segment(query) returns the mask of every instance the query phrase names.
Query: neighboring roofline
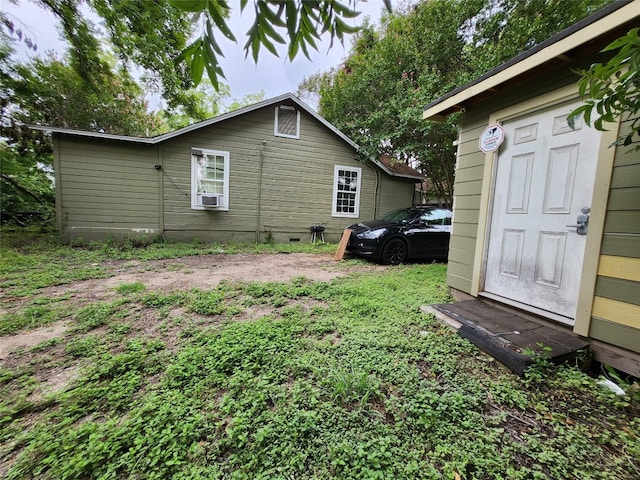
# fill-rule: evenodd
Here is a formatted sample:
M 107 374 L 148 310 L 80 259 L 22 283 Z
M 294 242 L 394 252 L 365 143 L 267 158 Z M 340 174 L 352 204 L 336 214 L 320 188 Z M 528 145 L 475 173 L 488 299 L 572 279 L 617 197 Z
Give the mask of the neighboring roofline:
M 386 166 L 379 161 L 372 158 L 369 158 L 372 162 L 376 164 L 379 168 L 389 175 L 395 177 L 411 179 L 416 181 L 416 182 L 424 180 L 426 177 L 423 175 L 413 176 L 415 175 L 402 174 L 394 172 L 386 167 Z
M 378 157 L 376 164 L 384 171 L 390 175 L 392 175 L 403 178 L 411 179 L 415 182 L 420 182 L 426 180 L 425 176 L 415 169 L 401 162 L 393 161 L 392 156 L 388 154 L 383 154 Z M 404 172 L 393 169 L 396 165 L 403 170 L 405 170 Z M 384 159 L 388 159 L 387 163 Z
M 291 101 L 335 134 L 358 152 L 362 151 L 361 147 L 321 116 L 307 104 L 291 93 L 287 93 L 282 95 L 254 104 L 193 124 L 174 131 L 153 137 L 138 137 L 108 134 L 104 133 L 63 128 L 34 125 L 27 125 L 31 129 L 54 133 L 90 138 L 95 138 L 150 145 L 158 144 L 178 136 L 213 125 L 250 112 L 286 101 Z M 419 180 L 424 177 L 415 177 L 403 174 L 399 174 L 389 170 L 376 159 L 367 158 L 391 176 L 415 179 Z
M 618 0 L 586 18 L 506 62 L 471 82 L 454 90 L 430 103 L 423 110 L 423 120 L 444 121 L 448 115 L 464 109 L 465 103 L 477 96 L 489 90 L 494 89 L 522 74 L 557 58 L 561 58 L 568 52 L 584 43 L 585 39 L 592 40 L 624 24 L 632 21 L 640 16 L 640 0 Z

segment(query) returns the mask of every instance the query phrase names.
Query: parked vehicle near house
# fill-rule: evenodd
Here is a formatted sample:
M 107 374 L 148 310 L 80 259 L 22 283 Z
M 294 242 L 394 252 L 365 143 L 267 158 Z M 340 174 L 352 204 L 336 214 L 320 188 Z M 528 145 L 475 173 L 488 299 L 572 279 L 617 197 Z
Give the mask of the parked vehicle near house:
M 395 210 L 376 220 L 357 223 L 347 227 L 352 231 L 346 251 L 363 258 L 370 258 L 381 263 L 394 265 L 403 263 L 408 260 L 423 260 L 428 259 L 447 260 L 451 230 L 451 224 L 452 212 L 447 209 L 429 206 L 416 206 L 407 208 Z

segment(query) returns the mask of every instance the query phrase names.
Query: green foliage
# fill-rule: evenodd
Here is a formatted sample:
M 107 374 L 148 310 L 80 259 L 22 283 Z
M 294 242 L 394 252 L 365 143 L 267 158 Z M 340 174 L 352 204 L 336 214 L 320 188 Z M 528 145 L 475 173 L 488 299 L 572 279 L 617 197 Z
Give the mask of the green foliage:
M 471 40 L 471 61 L 476 74 L 480 75 L 542 42 L 563 29 L 572 25 L 610 3 L 610 0 L 571 0 L 570 10 L 564 2 L 544 0 L 502 0 L 488 2 L 488 8 L 484 8 L 472 23 L 466 24 L 466 32 Z
M 306 57 L 310 59 L 310 48 L 317 50 L 317 42 L 323 34 L 329 34 L 332 43 L 337 38 L 342 44 L 346 35 L 356 32 L 359 28 L 350 26 L 345 20 L 357 17 L 359 13 L 351 6 L 352 1 L 347 5 L 335 0 L 328 0 L 316 2 L 303 2 L 267 0 L 260 0 L 254 3 L 254 22 L 246 33 L 247 40 L 244 46 L 247 57 L 250 53 L 256 63 L 261 49 L 266 48 L 272 55 L 279 56 L 277 44 L 283 45 L 287 43 L 285 37 L 289 40 L 287 53 L 288 59 L 293 60 L 301 50 Z M 193 1 L 169 0 L 170 4 L 178 10 L 185 13 L 195 13 L 197 18 L 204 17 L 202 32 L 198 38 L 181 52 L 176 61 L 183 62 L 189 66 L 191 78 L 196 85 L 200 82 L 205 71 L 214 88 L 218 89 L 218 77 L 224 77 L 218 58 L 224 54 L 216 38 L 216 32 L 229 40 L 236 41 L 236 37 L 227 24 L 226 19 L 230 12 L 230 5 L 225 1 L 197 0 Z M 244 12 L 248 2 L 244 0 L 240 2 L 240 10 Z M 386 7 L 390 11 L 390 0 L 385 0 Z
M 628 146 L 640 142 L 640 28 L 633 28 L 625 35 L 617 39 L 603 49 L 603 52 L 616 52 L 608 61 L 594 64 L 588 69 L 579 72 L 582 77 L 578 82 L 579 93 L 585 103 L 572 112 L 569 117 L 570 126 L 574 124 L 576 118 L 583 116 L 587 125 L 592 125 L 599 130 L 605 130 L 607 123 L 613 122 L 620 117 L 629 122 L 628 133 L 622 135 L 613 145 Z M 640 152 L 640 145 L 636 145 L 635 150 Z
M 365 372 L 356 372 L 353 368 L 349 369 L 340 367 L 331 371 L 327 378 L 327 384 L 329 388 L 331 397 L 336 404 L 345 405 L 355 403 L 363 407 L 377 396 L 379 392 L 379 386 L 374 377 Z
M 65 352 L 70 356 L 79 358 L 86 357 L 90 357 L 100 353 L 100 347 L 102 343 L 102 339 L 98 336 L 92 335 L 81 337 L 79 337 L 69 342 L 65 347 Z
M 618 397 L 597 386 L 594 380 L 576 369 L 562 366 L 545 369 L 534 382 L 507 373 L 457 334 L 420 311 L 421 305 L 446 301 L 446 265 L 420 264 L 375 270 L 323 283 L 299 277 L 289 282 L 222 283 L 216 289 L 167 293 L 134 288 L 129 297 L 110 303 L 70 298 L 55 305 L 83 326 L 42 351 L 29 351 L 28 362 L 0 369 L 0 445 L 7 479 L 150 478 L 216 479 L 231 478 L 451 478 L 480 479 L 583 478 L 587 479 L 634 478 L 640 466 L 640 406 L 633 397 Z M 21 245 L 22 268 L 48 264 L 73 265 L 79 261 L 72 253 L 81 251 L 101 259 L 136 258 L 139 263 L 150 257 L 213 249 L 212 245 L 151 245 L 123 252 L 98 245 L 91 251 L 47 243 Z M 115 321 L 126 309 L 144 309 L 146 319 L 159 318 L 168 309 L 182 309 L 180 321 L 166 323 L 168 331 L 126 324 Z M 260 314 L 235 319 L 210 317 L 232 311 L 238 301 L 261 304 Z M 56 390 L 47 389 L 49 372 L 59 373 L 61 366 L 78 374 Z M 88 327 L 107 324 L 107 333 L 85 332 Z M 3 298 L 11 309 L 21 300 Z
M 188 304 L 188 308 L 195 313 L 206 315 L 216 315 L 224 313 L 227 309 L 227 308 L 224 302 L 224 294 L 215 290 L 210 292 L 196 291 L 190 292 Z
M 305 80 L 300 89 L 306 97 L 319 92 L 321 114 L 361 146 L 364 157 L 377 159 L 381 154 L 389 154 L 395 162 L 416 164 L 429 179 L 427 200 L 442 200 L 451 205 L 453 198 L 454 169 L 456 152 L 453 144 L 458 135 L 457 116 L 450 116 L 446 123 L 426 122 L 421 118 L 424 107 L 441 96 L 463 85 L 572 24 L 605 4 L 607 0 L 575 0 L 568 10 L 563 2 L 540 0 L 434 0 L 420 3 L 385 17 L 379 30 L 367 24 L 356 36 L 349 55 L 341 68 L 315 75 Z
M 145 285 L 141 282 L 134 282 L 132 283 L 124 283 L 117 286 L 115 290 L 119 293 L 125 295 L 136 293 L 140 293 L 146 289 Z
M 100 303 L 91 304 L 81 309 L 75 314 L 74 319 L 77 324 L 77 331 L 82 332 L 86 332 L 88 331 L 106 324 L 117 309 L 116 305 L 102 302 Z
M 136 136 L 154 134 L 160 126 L 154 114 L 147 113 L 143 90 L 125 69 L 94 78 L 95 88 L 88 88 L 81 77 L 65 59 L 36 57 L 24 64 L 14 63 L 10 77 L 3 87 L 3 97 L 9 93 L 12 105 L 20 110 L 7 112 L 13 121 L 87 130 L 100 131 L 107 133 Z
M 39 305 L 31 305 L 18 312 L 13 312 L 5 313 L 0 316 L 0 335 L 6 335 L 13 334 L 18 332 L 43 326 L 53 322 L 57 320 L 59 314 L 47 306 Z
M 93 0 L 87 4 L 92 15 L 87 15 L 83 9 L 72 7 L 64 0 L 47 0 L 43 5 L 61 22 L 62 33 L 71 47 L 69 51 L 73 68 L 91 88 L 100 83 L 98 79 L 109 72 L 109 65 L 102 55 L 104 39 L 97 34 L 93 19 L 97 16 L 108 41 L 125 68 L 135 65 L 140 69 L 148 83 L 160 89 L 164 98 L 168 99 L 171 104 L 180 103 L 181 91 L 190 87 L 190 77 L 186 68 L 174 65 L 174 60 L 185 45 L 191 34 L 193 18 L 173 8 L 168 8 L 165 2 L 142 5 L 138 2 L 116 2 L 105 0 Z
M 51 169 L 46 166 L 52 164 L 51 150 L 47 147 L 45 152 L 38 152 L 38 148 L 32 148 L 36 142 L 27 140 L 21 148 L 0 141 L 0 204 L 2 208 L 0 215 L 0 224 L 5 225 L 18 225 L 23 226 L 35 224 L 46 225 L 51 223 L 54 215 L 54 190 L 51 178 Z

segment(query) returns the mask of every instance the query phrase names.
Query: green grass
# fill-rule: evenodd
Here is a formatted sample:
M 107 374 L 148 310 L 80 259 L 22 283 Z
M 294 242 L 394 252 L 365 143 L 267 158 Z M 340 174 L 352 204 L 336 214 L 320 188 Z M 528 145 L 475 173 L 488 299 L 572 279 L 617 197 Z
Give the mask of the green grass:
M 60 341 L 39 345 L 13 367 L 0 370 L 0 467 L 7 465 L 7 479 L 106 479 L 117 478 L 172 479 L 328 479 L 433 479 L 637 478 L 640 470 L 640 405 L 630 397 L 618 397 L 596 386 L 595 380 L 569 366 L 551 368 L 541 361 L 524 379 L 511 375 L 462 338 L 419 310 L 420 305 L 448 300 L 444 286 L 446 265 L 419 265 L 391 267 L 374 274 L 361 274 L 324 283 L 298 278 L 286 283 L 269 282 L 221 283 L 216 289 L 166 293 L 152 291 L 139 284 L 120 284 L 110 301 L 94 302 L 57 315 L 73 318 L 73 331 Z M 70 266 L 77 260 L 68 249 L 55 246 L 20 252 L 28 266 L 34 256 Z M 73 367 L 79 372 L 64 388 L 41 394 L 48 372 Z M 236 318 L 250 305 L 261 305 L 261 316 Z M 143 247 L 140 258 L 152 255 Z M 173 252 L 191 249 L 177 245 Z M 27 315 L 16 305 L 16 315 Z

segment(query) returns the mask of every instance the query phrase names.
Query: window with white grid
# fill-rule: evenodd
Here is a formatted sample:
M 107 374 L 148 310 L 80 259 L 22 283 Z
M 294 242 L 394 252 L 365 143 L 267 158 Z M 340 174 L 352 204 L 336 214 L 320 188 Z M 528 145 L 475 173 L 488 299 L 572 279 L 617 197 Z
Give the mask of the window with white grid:
M 332 215 L 335 217 L 359 217 L 359 205 L 361 178 L 362 169 L 357 167 L 334 166 L 334 180 L 333 203 Z
M 229 152 L 192 148 L 191 152 L 192 166 L 192 192 L 191 199 L 192 209 L 207 209 L 212 208 L 224 210 L 228 210 L 229 201 Z

